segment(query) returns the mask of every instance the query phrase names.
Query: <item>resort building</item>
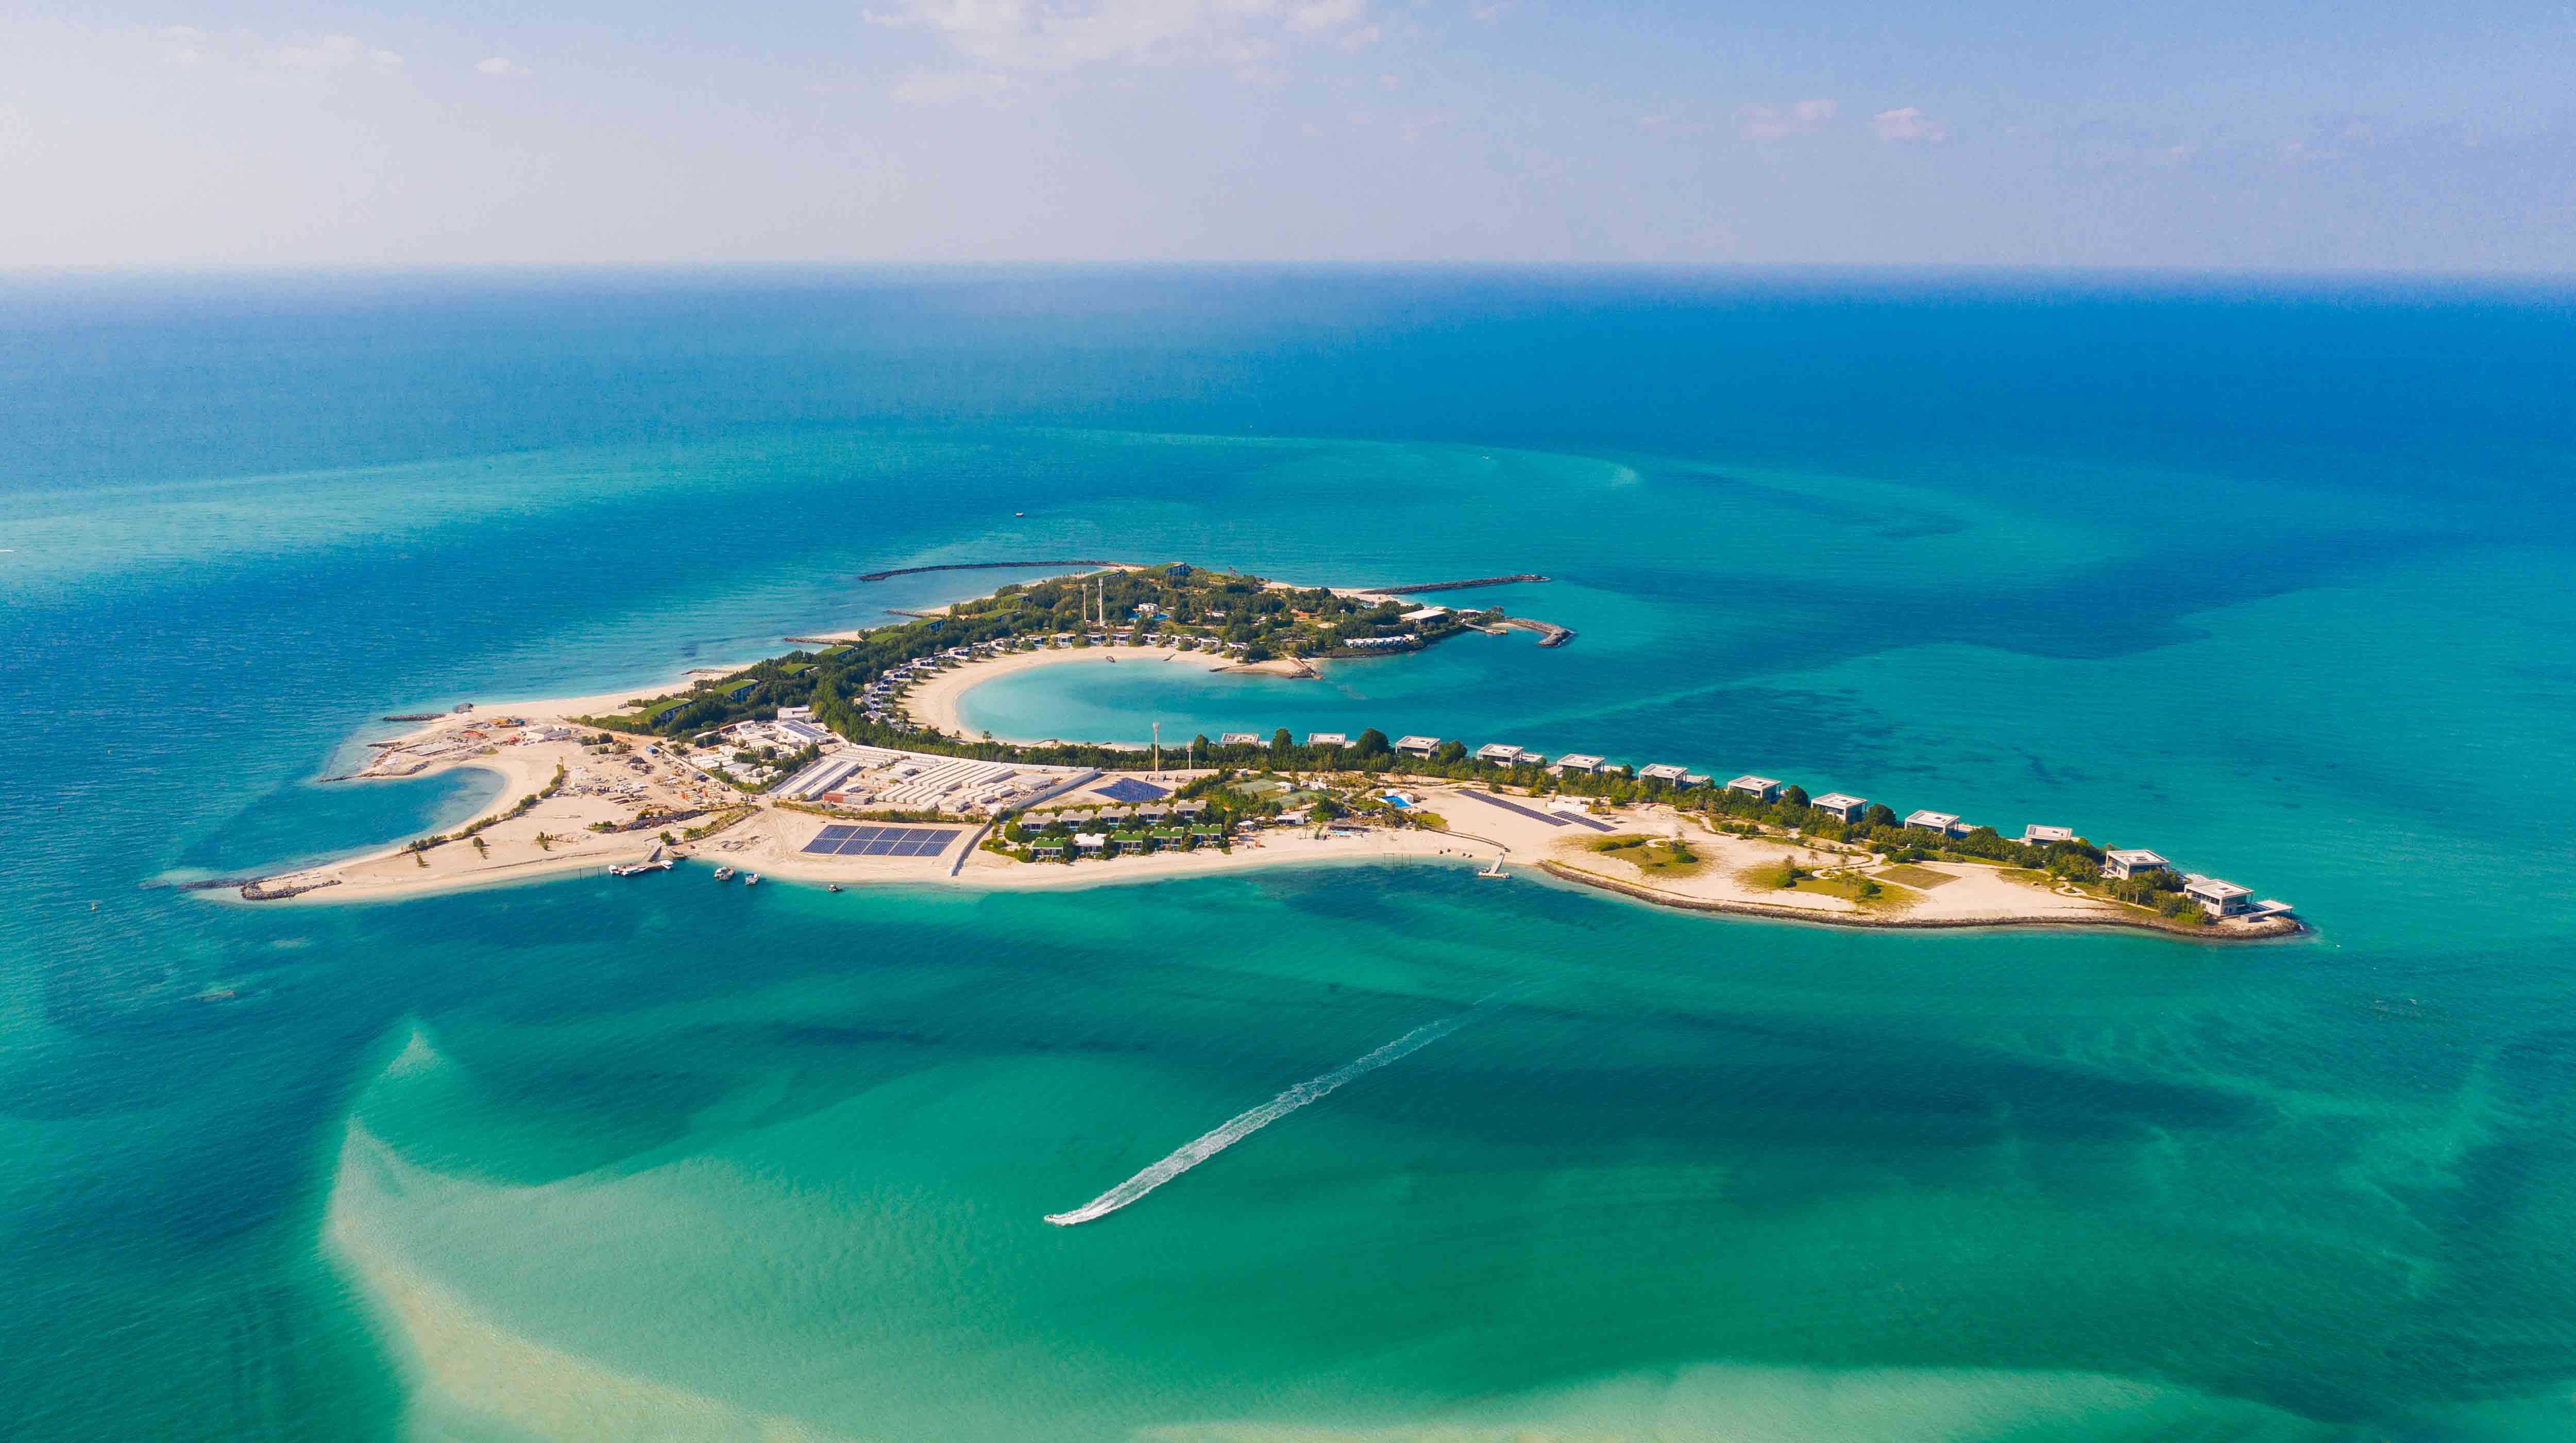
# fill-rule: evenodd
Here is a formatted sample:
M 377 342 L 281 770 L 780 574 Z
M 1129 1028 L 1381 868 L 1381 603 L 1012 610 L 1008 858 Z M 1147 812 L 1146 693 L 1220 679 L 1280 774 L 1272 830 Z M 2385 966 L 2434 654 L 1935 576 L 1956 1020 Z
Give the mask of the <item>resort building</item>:
M 1419 635 L 1411 633 L 1392 636 L 1352 638 L 1341 643 L 1344 647 L 1357 650 L 1380 649 L 1397 649 L 1419 645 Z
M 1262 740 L 1257 734 L 1248 732 L 1228 732 L 1221 735 L 1218 745 L 1227 747 L 1260 745 Z
M 2253 906 L 2251 889 L 2214 878 L 2193 874 L 2185 878 L 2184 892 L 2202 905 L 2205 911 L 2214 918 L 2244 913 Z
M 1404 613 L 1400 619 L 1409 625 L 1449 615 L 1449 608 L 1439 606 L 1428 606 Z
M 1347 734 L 1332 732 L 1315 732 L 1307 734 L 1305 745 L 1309 747 L 1319 747 L 1328 746 L 1346 748 L 1353 745 Z
M 1506 766 L 1517 765 L 1532 754 L 1517 745 L 1494 743 L 1480 747 L 1474 754 L 1474 760 Z
M 1082 852 L 1094 854 L 1103 852 L 1108 844 L 1108 835 L 1100 833 L 1076 833 L 1073 839 L 1076 845 Z
M 2028 845 L 2043 845 L 2073 841 L 2075 834 L 2072 828 L 2066 827 L 2029 824 L 2025 828 L 2021 841 Z
M 2170 863 L 2160 855 L 2145 849 L 2113 849 L 2106 852 L 2102 865 L 2103 876 L 2115 879 L 2130 879 L 2142 872 L 2170 868 Z
M 1600 756 L 1588 754 L 1564 754 L 1549 769 L 1552 773 L 1562 774 L 1571 772 L 1596 773 L 1601 770 L 1605 759 Z
M 1818 810 L 1831 814 L 1845 825 L 1856 824 L 1868 805 L 1866 799 L 1835 792 L 1811 799 L 1810 806 Z
M 1746 774 L 1733 779 L 1726 785 L 1729 791 L 1751 796 L 1765 803 L 1777 800 L 1783 783 L 1775 779 Z
M 1399 754 L 1429 757 L 1435 753 L 1442 743 L 1438 737 L 1418 735 L 1408 735 L 1397 740 L 1394 744 L 1394 750 Z
M 1679 786 L 1689 774 L 1684 767 L 1676 764 L 1650 764 L 1640 769 L 1638 776 L 1640 780 L 1661 781 Z
M 1928 810 L 1917 810 L 1904 819 L 1904 826 L 1938 832 L 1948 836 L 1960 826 L 1960 818 L 1953 814 L 1940 813 Z

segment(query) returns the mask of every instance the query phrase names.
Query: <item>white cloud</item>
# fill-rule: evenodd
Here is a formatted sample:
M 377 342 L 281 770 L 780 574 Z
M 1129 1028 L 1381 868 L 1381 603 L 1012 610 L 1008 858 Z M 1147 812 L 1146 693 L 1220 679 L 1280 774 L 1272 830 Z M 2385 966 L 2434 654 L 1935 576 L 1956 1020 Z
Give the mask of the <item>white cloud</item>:
M 1774 138 L 1812 129 L 1831 121 L 1838 114 L 1839 106 L 1835 100 L 1821 97 L 1805 99 L 1783 105 L 1763 104 L 1752 106 L 1745 112 L 1744 133 L 1757 138 Z
M 895 85 L 892 95 L 899 102 L 910 104 L 937 103 L 995 94 L 1009 88 L 1010 82 L 1008 75 L 990 72 L 960 72 L 914 76 Z
M 1946 125 L 1912 106 L 1877 112 L 1872 118 L 1873 127 L 1882 139 L 1894 141 L 1938 141 L 1946 136 Z
M 194 26 L 173 25 L 160 28 L 154 34 L 164 43 L 163 58 L 168 63 L 186 66 L 199 64 L 206 59 L 206 34 Z
M 494 56 L 477 62 L 473 67 L 475 72 L 490 77 L 515 79 L 527 77 L 532 73 L 528 67 L 506 57 Z
M 1308 0 L 1290 6 L 1285 21 L 1285 28 L 1294 33 L 1309 34 L 1330 30 L 1357 20 L 1365 9 L 1365 0 Z
M 290 69 L 315 70 L 330 70 L 342 68 L 356 61 L 363 54 L 363 47 L 355 37 L 344 35 L 323 37 L 314 43 L 282 47 L 274 56 L 275 64 Z
M 979 66 L 1008 71 L 1069 71 L 1096 64 L 1216 64 L 1239 69 L 1259 64 L 1276 52 L 1278 39 L 1342 32 L 1346 40 L 1366 30 L 1375 39 L 1375 27 L 1364 24 L 1369 0 L 899 0 L 894 9 L 861 11 L 866 24 L 930 33 Z
M 1383 37 L 1380 25 L 1372 23 L 1355 29 L 1345 34 L 1340 43 L 1345 50 L 1355 51 L 1376 43 Z

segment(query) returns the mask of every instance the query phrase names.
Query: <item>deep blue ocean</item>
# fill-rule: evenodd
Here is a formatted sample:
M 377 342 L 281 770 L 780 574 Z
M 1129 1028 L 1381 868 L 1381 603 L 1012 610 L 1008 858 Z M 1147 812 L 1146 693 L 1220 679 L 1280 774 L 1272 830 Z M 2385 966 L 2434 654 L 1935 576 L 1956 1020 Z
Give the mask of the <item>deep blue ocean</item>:
M 2557 820 L 2576 807 L 2576 292 L 2538 288 L 1990 274 L 973 269 L 0 278 L 0 703 L 12 719 L 0 880 L 0 1439 L 105 1439 L 2566 1439 L 2576 1434 L 2576 849 Z M 1538 572 L 1552 581 L 1452 597 L 1575 626 L 1569 648 L 1482 636 L 1300 682 L 1083 667 L 1025 672 L 969 694 L 968 720 L 1008 736 L 1374 727 L 1692 764 L 2151 847 L 2300 906 L 2313 937 L 2231 950 L 2121 935 L 1866 935 L 1666 914 L 1525 879 L 1500 887 L 1436 865 L 1341 866 L 1030 896 L 567 881 L 384 905 L 258 909 L 170 886 L 388 843 L 487 804 L 482 782 L 331 783 L 390 712 L 636 685 L 988 588 L 991 573 L 856 580 L 885 567 L 1045 555 L 1199 561 L 1334 585 Z M 1471 1007 L 1473 1020 L 1090 1227 L 1040 1222 L 1278 1090 Z

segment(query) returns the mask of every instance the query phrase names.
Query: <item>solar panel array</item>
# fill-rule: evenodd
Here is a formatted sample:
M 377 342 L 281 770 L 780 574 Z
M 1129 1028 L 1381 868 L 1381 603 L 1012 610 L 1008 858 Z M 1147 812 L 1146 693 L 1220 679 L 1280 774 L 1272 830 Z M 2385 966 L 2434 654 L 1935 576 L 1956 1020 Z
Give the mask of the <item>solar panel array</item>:
M 912 857 L 936 855 L 958 836 L 958 829 L 836 824 L 827 826 L 802 848 L 806 853 L 827 855 Z
M 1168 795 L 1168 790 L 1134 778 L 1122 778 L 1098 789 L 1099 795 L 1121 802 L 1133 802 L 1160 799 Z

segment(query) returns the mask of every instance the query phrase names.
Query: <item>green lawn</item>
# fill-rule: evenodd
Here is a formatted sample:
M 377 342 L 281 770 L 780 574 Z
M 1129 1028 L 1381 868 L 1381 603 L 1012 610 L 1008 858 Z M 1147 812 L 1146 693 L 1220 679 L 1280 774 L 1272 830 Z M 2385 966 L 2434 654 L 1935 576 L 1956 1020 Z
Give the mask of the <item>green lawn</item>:
M 1874 875 L 1883 882 L 1892 881 L 1910 887 L 1928 890 L 1947 884 L 1956 878 L 1921 867 L 1908 864 L 1902 864 L 1882 869 Z
M 1689 876 L 1704 868 L 1707 862 L 1680 840 L 1628 834 L 1619 834 L 1591 839 L 1584 844 L 1587 851 L 1629 862 L 1647 875 L 1669 877 Z

